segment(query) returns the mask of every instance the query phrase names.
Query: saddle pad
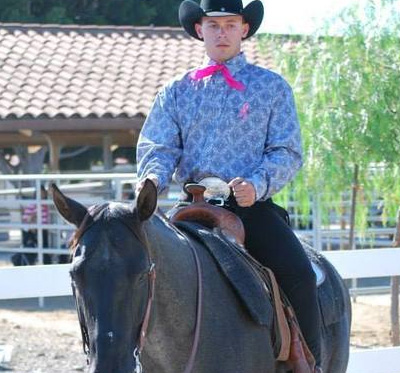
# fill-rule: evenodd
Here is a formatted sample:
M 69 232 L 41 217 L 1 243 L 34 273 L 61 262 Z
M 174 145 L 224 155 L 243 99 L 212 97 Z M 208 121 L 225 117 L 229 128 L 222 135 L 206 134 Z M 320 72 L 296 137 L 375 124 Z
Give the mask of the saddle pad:
M 345 299 L 349 296 L 345 294 L 344 285 L 341 286 L 342 280 L 337 272 L 324 256 L 319 259 L 322 261 L 327 273 L 326 279 L 322 285 L 318 289 L 319 302 L 321 310 L 323 323 L 326 326 L 339 322 L 344 315 L 346 307 Z
M 318 288 L 325 280 L 326 275 L 325 271 L 320 265 L 313 261 L 311 261 L 312 268 L 315 274 L 316 278 L 316 284 Z
M 319 252 L 313 249 L 308 245 L 302 242 L 309 259 L 321 269 L 325 272 L 324 280 L 318 287 L 318 300 L 322 319 L 325 326 L 326 327 L 335 323 L 339 322 L 344 315 L 346 310 L 346 304 L 345 299 L 348 298 L 348 293 L 340 276 L 336 270 L 328 260 Z
M 270 295 L 268 291 L 260 278 L 241 257 L 237 251 L 242 249 L 237 247 L 212 231 L 197 223 L 181 222 L 174 223 L 180 230 L 203 244 L 204 246 L 215 260 L 218 266 L 229 282 L 232 286 L 235 292 L 255 322 L 261 325 L 269 327 L 272 325 L 274 311 L 271 304 Z

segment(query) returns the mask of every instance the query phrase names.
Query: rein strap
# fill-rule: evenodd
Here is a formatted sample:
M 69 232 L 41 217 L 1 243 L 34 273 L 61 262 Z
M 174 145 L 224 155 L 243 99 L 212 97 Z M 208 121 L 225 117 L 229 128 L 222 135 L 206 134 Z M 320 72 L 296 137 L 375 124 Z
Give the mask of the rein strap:
M 146 335 L 147 337 L 147 331 L 150 319 L 152 305 L 154 298 L 154 294 L 156 275 L 155 265 L 153 261 L 150 267 L 148 274 L 149 278 L 149 292 L 145 315 L 143 321 L 140 332 L 139 339 L 138 350 L 139 354 L 142 352 Z
M 203 297 L 202 269 L 200 260 L 196 250 L 189 238 L 184 234 L 175 226 L 172 224 L 169 226 L 180 236 L 187 242 L 192 252 L 194 259 L 196 267 L 197 277 L 197 298 L 196 317 L 196 321 L 194 337 L 191 351 L 190 356 L 185 368 L 184 373 L 188 373 L 192 372 L 194 365 L 195 359 L 197 354 L 200 337 L 201 323 L 202 319 Z

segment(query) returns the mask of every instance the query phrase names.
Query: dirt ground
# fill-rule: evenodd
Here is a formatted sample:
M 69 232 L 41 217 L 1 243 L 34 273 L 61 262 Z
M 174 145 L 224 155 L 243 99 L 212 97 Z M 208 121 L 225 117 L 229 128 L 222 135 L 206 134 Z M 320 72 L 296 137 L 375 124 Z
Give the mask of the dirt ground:
M 40 373 L 65 372 L 84 372 L 86 364 L 83 352 L 79 326 L 71 298 L 45 299 L 45 308 L 41 309 L 38 306 L 38 300 L 22 300 L 5 303 L 5 301 L 0 302 L 0 345 L 13 346 L 11 361 L 0 363 L 0 371 Z
M 85 371 L 86 364 L 82 349 L 80 331 L 72 301 L 68 296 L 60 298 L 46 298 L 44 310 L 39 308 L 37 299 L 33 300 L 4 301 L 0 302 L 0 345 L 11 345 L 13 349 L 10 362 L 0 362 L 0 371 L 43 373 L 61 372 L 68 373 Z M 353 318 L 351 342 L 352 348 L 368 348 L 380 346 L 390 346 L 390 300 L 388 294 L 379 296 L 359 296 L 353 306 Z

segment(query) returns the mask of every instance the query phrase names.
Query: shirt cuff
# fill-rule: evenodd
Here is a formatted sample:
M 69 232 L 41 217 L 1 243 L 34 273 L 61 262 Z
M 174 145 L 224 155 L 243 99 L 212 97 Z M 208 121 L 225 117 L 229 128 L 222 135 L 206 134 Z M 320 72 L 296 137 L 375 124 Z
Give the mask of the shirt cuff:
M 268 181 L 264 178 L 257 174 L 245 179 L 252 183 L 255 189 L 256 193 L 256 201 L 260 200 L 264 200 L 267 199 L 268 187 Z

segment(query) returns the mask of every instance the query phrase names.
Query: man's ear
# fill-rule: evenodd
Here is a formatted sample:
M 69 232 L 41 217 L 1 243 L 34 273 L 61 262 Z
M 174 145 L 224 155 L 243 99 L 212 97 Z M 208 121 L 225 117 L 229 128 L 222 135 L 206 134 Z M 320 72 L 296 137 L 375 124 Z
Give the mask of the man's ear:
M 203 39 L 202 26 L 200 23 L 196 23 L 195 25 L 195 29 L 197 34 L 200 39 Z
M 242 39 L 246 38 L 249 32 L 249 29 L 250 27 L 248 23 L 243 23 L 242 28 Z

